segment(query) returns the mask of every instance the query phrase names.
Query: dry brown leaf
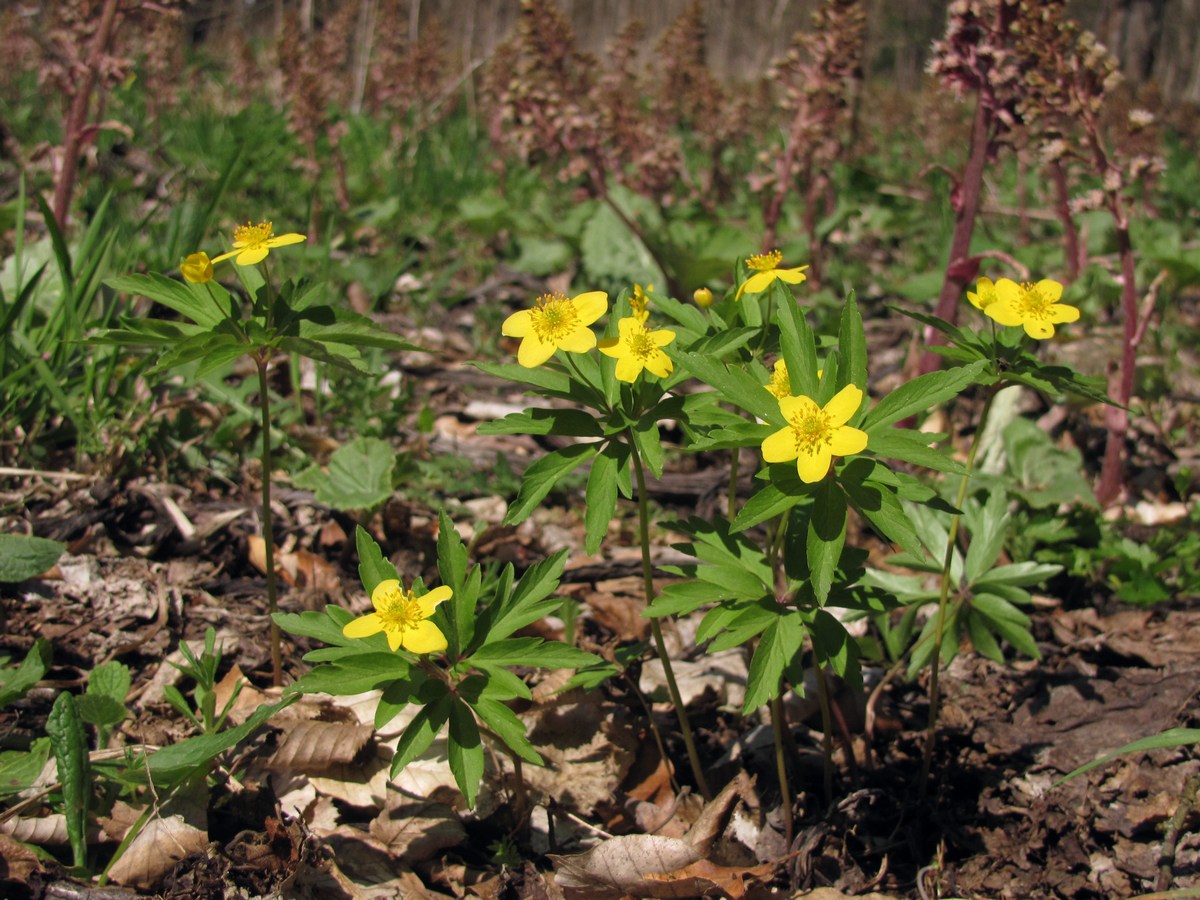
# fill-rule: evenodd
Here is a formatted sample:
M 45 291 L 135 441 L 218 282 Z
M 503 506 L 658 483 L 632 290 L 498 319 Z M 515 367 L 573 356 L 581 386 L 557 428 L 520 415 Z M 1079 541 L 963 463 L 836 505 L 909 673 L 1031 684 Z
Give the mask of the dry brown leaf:
M 745 771 L 740 771 L 736 777 L 720 791 L 718 795 L 705 806 L 686 838 L 689 844 L 695 847 L 702 856 L 707 856 L 713 843 L 723 832 L 734 803 L 739 798 L 749 805 L 753 805 L 757 802 L 753 794 L 752 781 Z
M 133 807 L 121 800 L 117 800 L 113 805 L 109 816 L 98 817 L 98 821 L 105 839 L 116 842 L 123 840 L 129 829 L 132 828 L 144 810 Z
M 653 835 L 625 835 L 611 838 L 581 854 L 570 856 L 548 855 L 557 869 L 556 882 L 568 898 L 596 900 L 627 895 L 638 897 L 669 896 L 687 896 L 655 893 L 660 885 L 647 879 L 648 875 L 664 875 L 679 870 L 701 859 L 701 854 L 686 840 Z
M 466 831 L 453 809 L 447 804 L 426 801 L 414 803 L 399 794 L 390 794 L 387 808 L 369 824 L 369 834 L 409 866 L 435 858 L 442 850 L 459 845 L 466 838 Z
M 247 679 L 239 666 L 235 664 L 231 670 L 216 684 L 214 689 L 215 707 L 218 711 L 224 710 L 229 701 L 233 697 L 238 685 L 242 684 L 244 690 L 248 685 Z
M 0 835 L 10 836 L 15 840 L 34 845 L 45 846 L 65 846 L 69 843 L 65 814 L 51 814 L 46 816 L 32 817 L 15 817 L 0 822 Z
M 650 895 L 656 897 L 693 897 L 708 896 L 716 889 L 737 900 L 745 895 L 745 878 L 769 878 L 777 868 L 777 864 L 767 864 L 751 867 L 727 867 L 718 865 L 702 859 L 676 871 L 662 875 L 646 874 L 646 881 L 660 884 L 663 889 Z
M 0 833 L 0 867 L 3 871 L 3 877 L 7 880 L 17 884 L 32 884 L 34 875 L 42 870 L 42 864 L 35 853 L 18 840 Z
M 321 776 L 312 776 L 310 780 L 319 793 L 353 806 L 364 807 L 382 806 L 387 793 L 389 778 L 390 760 L 378 754 L 356 763 L 334 766 Z
M 326 773 L 335 767 L 351 763 L 375 733 L 370 726 L 338 722 L 308 721 L 300 720 L 284 724 L 284 731 L 277 749 L 268 762 L 266 768 L 278 772 Z
M 283 552 L 276 548 L 274 555 L 275 571 L 288 586 L 321 591 L 336 592 L 340 586 L 340 580 L 336 568 L 324 559 L 312 553 L 302 550 Z M 266 570 L 266 551 L 264 538 L 253 534 L 248 540 L 248 559 L 255 568 L 265 574 Z
M 109 871 L 109 878 L 119 884 L 148 889 L 154 885 L 182 859 L 191 854 L 205 852 L 209 844 L 207 833 L 186 823 L 183 817 L 178 815 L 165 818 L 153 817 L 145 825 L 126 850 Z

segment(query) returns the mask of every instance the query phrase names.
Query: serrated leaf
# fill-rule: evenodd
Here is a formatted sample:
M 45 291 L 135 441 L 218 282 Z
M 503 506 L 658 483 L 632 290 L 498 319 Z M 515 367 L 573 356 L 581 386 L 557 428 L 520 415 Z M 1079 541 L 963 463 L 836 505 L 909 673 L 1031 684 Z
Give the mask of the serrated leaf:
M 863 687 L 859 648 L 857 642 L 838 619 L 824 609 L 816 611 L 809 628 L 811 634 L 813 650 L 820 665 L 830 669 L 844 680 L 852 690 L 861 691 Z
M 744 369 L 728 366 L 719 360 L 705 355 L 678 350 L 668 347 L 667 352 L 679 365 L 694 377 L 715 389 L 723 399 L 738 406 L 757 418 L 772 421 L 780 419 L 778 400 Z
M 567 554 L 567 550 L 561 550 L 531 567 L 526 571 L 509 596 L 493 603 L 485 612 L 482 618 L 479 631 L 487 642 L 497 641 L 507 637 L 517 630 L 544 616 L 559 605 L 557 600 L 549 599 L 558 586 Z
M 527 666 L 551 669 L 566 668 L 576 669 L 595 664 L 598 660 L 594 655 L 558 641 L 549 641 L 534 637 L 521 637 L 489 642 L 474 652 L 468 661 L 474 664 L 484 664 L 494 666 Z
M 805 496 L 786 493 L 772 484 L 767 484 L 754 493 L 738 512 L 732 525 L 732 531 L 741 532 L 756 525 L 785 513 L 803 500 Z
M 816 398 L 818 391 L 817 371 L 818 367 L 814 335 L 799 306 L 787 290 L 779 290 L 780 299 L 777 318 L 780 332 L 780 348 L 788 370 L 789 380 L 793 394 Z M 770 420 L 779 418 L 777 412 Z
M 965 467 L 946 453 L 929 447 L 928 444 L 939 437 L 908 429 L 894 428 L 879 428 L 869 435 L 867 449 L 876 456 L 900 461 L 951 474 L 962 475 L 966 473 Z
M 872 435 L 907 417 L 930 410 L 957 395 L 968 386 L 976 382 L 989 362 L 985 360 L 979 360 L 963 367 L 932 372 L 907 382 L 890 393 L 871 409 L 859 426 L 868 433 L 868 448 Z
M 468 807 L 473 809 L 484 769 L 484 753 L 478 727 L 471 709 L 460 699 L 452 698 L 449 715 L 448 763 Z
M 748 714 L 780 694 L 784 670 L 790 666 L 803 645 L 806 629 L 800 616 L 793 611 L 780 610 L 771 623 L 763 630 L 749 669 L 743 709 L 743 714 Z
M 309 611 L 300 614 L 276 613 L 272 617 L 282 630 L 292 634 L 307 636 L 338 647 L 351 645 L 360 643 L 355 639 L 346 638 L 342 633 L 343 626 L 354 618 L 353 614 L 346 610 L 329 604 L 323 612 Z
M 291 686 L 293 690 L 303 693 L 323 692 L 339 695 L 361 693 L 381 687 L 387 682 L 408 679 L 413 671 L 411 664 L 401 654 L 384 651 L 375 651 L 341 657 L 335 661 L 319 665 L 307 672 Z
M 211 328 L 230 316 L 230 295 L 219 283 L 211 282 L 206 285 L 196 285 L 171 279 L 157 273 L 116 276 L 105 280 L 105 284 L 117 291 L 148 298 L 190 319 L 198 325 Z
M 360 437 L 342 446 L 331 455 L 327 472 L 314 466 L 299 475 L 295 480 L 298 486 L 313 490 L 317 501 L 339 510 L 369 510 L 383 503 L 392 495 L 396 453 L 390 444 L 377 438 Z
M 524 473 L 518 495 L 509 509 L 504 520 L 505 525 L 515 525 L 525 520 L 564 476 L 595 456 L 599 449 L 599 441 L 572 445 L 552 452 L 529 466 Z
M 964 573 L 968 583 L 974 583 L 993 566 L 1003 550 L 1010 518 L 1007 512 L 1007 498 L 1003 491 L 994 491 L 989 495 L 985 505 L 969 510 L 964 518 L 970 534 L 970 541 L 964 562 Z
M 854 293 L 851 292 L 844 305 L 839 328 L 838 346 L 841 359 L 839 377 L 835 386 L 838 390 L 847 384 L 854 384 L 865 392 L 867 388 L 867 349 L 863 321 Z
M 542 766 L 545 762 L 528 739 L 525 725 L 512 710 L 498 701 L 485 697 L 481 697 L 469 702 L 475 713 L 484 723 L 493 732 L 517 755 L 534 765 Z
M 451 709 L 457 703 L 443 683 L 430 681 L 426 686 L 429 690 L 424 698 L 426 703 L 414 716 L 398 741 L 395 754 L 391 763 L 390 774 L 393 779 L 411 762 L 427 750 L 449 718 Z
M 628 450 L 620 443 L 608 442 L 593 460 L 586 488 L 585 529 L 585 550 L 589 555 L 597 552 L 607 534 L 608 529 L 616 510 L 618 491 L 618 470 L 628 460 Z
M 818 604 L 823 605 L 828 598 L 846 537 L 847 511 L 846 498 L 840 487 L 831 479 L 824 479 L 815 493 L 806 535 L 806 550 L 810 582 Z
M 38 537 L 13 534 L 0 534 L 0 582 L 15 583 L 23 581 L 45 572 L 55 565 L 66 549 L 65 545 L 58 542 Z
M 556 435 L 574 437 L 599 437 L 604 433 L 594 414 L 577 409 L 531 408 L 518 413 L 512 413 L 500 419 L 480 424 L 477 433 L 491 435 L 516 434 L 543 435 Z
M 49 758 L 51 751 L 51 741 L 45 737 L 34 740 L 29 751 L 24 752 L 14 751 L 0 751 L 0 797 L 12 796 L 28 789 L 38 780 Z

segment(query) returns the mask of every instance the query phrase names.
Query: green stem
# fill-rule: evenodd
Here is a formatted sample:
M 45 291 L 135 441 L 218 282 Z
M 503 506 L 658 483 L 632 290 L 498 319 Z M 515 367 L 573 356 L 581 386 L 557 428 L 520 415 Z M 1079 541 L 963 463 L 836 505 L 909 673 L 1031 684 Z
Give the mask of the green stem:
M 586 377 L 573 359 L 570 352 L 564 351 L 564 354 L 567 366 L 578 379 L 584 385 L 595 393 L 597 397 L 596 407 L 601 410 L 607 406 L 605 392 L 595 385 Z
M 784 814 L 785 846 L 791 848 L 794 832 L 793 805 L 788 776 L 784 743 L 785 724 L 785 714 L 781 696 L 777 695 L 770 700 L 770 705 L 776 764 L 781 793 L 781 802 Z
M 944 558 L 931 664 L 929 717 L 922 764 L 922 775 L 920 785 L 920 798 L 924 798 L 931 769 L 933 751 L 936 738 L 936 725 L 939 714 L 940 696 L 939 672 L 947 606 L 950 592 L 951 569 L 961 516 L 956 514 L 951 519 Z M 998 385 L 994 385 L 989 392 L 968 452 L 965 470 L 960 483 L 955 506 L 961 511 L 965 502 L 975 458 L 987 421 L 993 401 L 998 391 Z
M 277 608 L 277 586 L 274 562 L 273 525 L 271 506 L 271 470 L 270 413 L 268 379 L 269 349 L 265 348 L 255 355 L 259 381 L 262 438 L 262 523 L 264 542 L 268 600 L 270 616 L 270 647 L 272 666 L 272 684 L 279 687 L 282 683 L 282 662 L 280 629 L 274 618 Z
M 734 521 L 736 513 L 737 495 L 737 486 L 739 470 L 740 456 L 740 448 L 736 447 L 731 450 L 731 459 L 730 482 L 728 496 L 728 512 L 727 516 L 730 523 Z
M 662 663 L 669 694 L 680 724 L 682 735 L 695 780 L 705 800 L 711 800 L 712 796 L 696 748 L 693 734 L 669 658 L 659 618 L 654 616 L 649 621 L 658 656 Z M 647 608 L 655 598 L 649 538 L 649 507 L 643 466 L 632 430 L 628 434 L 630 452 L 636 479 L 639 520 L 639 537 L 641 546 L 644 589 Z
M 823 785 L 827 805 L 832 804 L 833 792 L 833 743 L 832 739 L 833 723 L 828 686 L 823 668 L 816 660 L 814 655 L 814 672 L 816 676 L 817 690 L 823 729 L 822 745 L 823 749 Z

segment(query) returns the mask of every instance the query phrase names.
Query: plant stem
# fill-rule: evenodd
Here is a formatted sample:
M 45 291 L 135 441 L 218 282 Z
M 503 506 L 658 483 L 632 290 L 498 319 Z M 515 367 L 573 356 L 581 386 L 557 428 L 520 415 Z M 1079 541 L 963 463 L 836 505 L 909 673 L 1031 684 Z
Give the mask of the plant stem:
M 255 354 L 259 382 L 262 440 L 262 525 L 264 540 L 268 600 L 270 616 L 269 621 L 270 648 L 272 665 L 272 683 L 276 686 L 282 685 L 282 666 L 280 629 L 274 618 L 277 608 L 277 592 L 276 573 L 274 564 L 273 525 L 271 505 L 271 478 L 270 460 L 271 456 L 269 395 L 268 380 L 269 349 L 264 349 Z
M 785 721 L 785 713 L 781 696 L 777 695 L 770 700 L 770 705 L 776 764 L 781 794 L 781 800 L 784 816 L 784 826 L 785 846 L 790 849 L 794 835 L 793 804 L 788 775 L 784 743 Z
M 737 505 L 737 484 L 739 471 L 740 455 L 740 448 L 736 447 L 731 450 L 730 479 L 730 484 L 728 496 L 728 506 L 727 517 L 730 523 L 734 521 Z
M 658 656 L 662 663 L 669 694 L 680 724 L 683 739 L 696 783 L 706 801 L 711 800 L 712 796 L 696 748 L 693 734 L 674 674 L 665 643 L 659 617 L 652 617 L 649 621 Z M 647 608 L 655 597 L 649 539 L 649 508 L 643 466 L 631 428 L 628 432 L 630 452 L 636 479 L 639 520 L 639 537 L 641 546 L 644 589 Z
M 814 662 L 813 666 L 816 677 L 817 690 L 823 729 L 822 743 L 823 753 L 823 783 L 826 805 L 832 804 L 833 792 L 833 741 L 832 737 L 833 729 L 833 721 L 828 686 L 823 668 L 816 660 L 814 655 Z
M 930 706 L 920 785 L 920 799 L 924 798 L 931 769 L 932 756 L 936 738 L 936 726 L 939 713 L 940 695 L 939 672 L 945 620 L 950 588 L 950 574 L 961 516 L 956 514 L 951 519 L 944 558 L 931 664 L 930 687 Z M 956 499 L 956 508 L 961 510 L 965 501 L 975 458 L 987 421 L 993 401 L 998 392 L 999 385 L 993 385 L 990 389 L 968 452 L 968 456 Z

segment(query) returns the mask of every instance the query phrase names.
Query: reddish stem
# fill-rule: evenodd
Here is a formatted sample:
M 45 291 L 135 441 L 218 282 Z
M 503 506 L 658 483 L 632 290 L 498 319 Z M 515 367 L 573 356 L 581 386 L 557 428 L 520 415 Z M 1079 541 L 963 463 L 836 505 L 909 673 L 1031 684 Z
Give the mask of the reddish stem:
M 1078 277 L 1082 263 L 1082 258 L 1078 230 L 1069 207 L 1069 192 L 1065 168 L 1061 160 L 1056 158 L 1049 166 L 1055 192 L 1056 213 L 1063 228 L 1063 243 L 1066 268 L 1066 281 L 1069 285 Z
M 64 232 L 67 228 L 70 205 L 78 170 L 78 161 L 91 99 L 97 83 L 101 58 L 107 49 L 113 33 L 118 4 L 118 0 L 106 0 L 98 27 L 93 37 L 81 83 L 74 95 L 65 123 L 62 167 L 55 188 L 53 211 L 58 225 Z

